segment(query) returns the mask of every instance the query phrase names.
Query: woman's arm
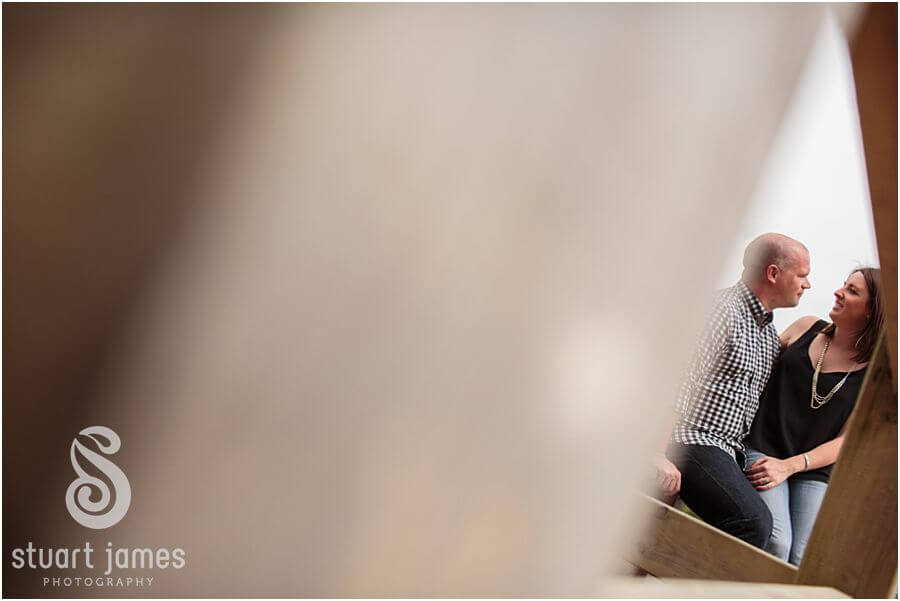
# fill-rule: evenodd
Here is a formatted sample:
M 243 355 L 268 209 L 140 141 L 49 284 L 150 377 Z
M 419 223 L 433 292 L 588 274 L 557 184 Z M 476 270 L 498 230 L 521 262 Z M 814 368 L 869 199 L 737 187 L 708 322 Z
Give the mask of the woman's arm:
M 746 472 L 748 480 L 758 490 L 766 490 L 778 485 L 793 474 L 827 466 L 836 462 L 844 440 L 845 425 L 840 434 L 835 438 L 814 448 L 806 453 L 793 456 L 782 460 L 767 456 L 755 462 Z
M 806 471 L 823 467 L 834 464 L 838 459 L 844 439 L 843 431 L 838 437 L 820 445 L 811 450 L 806 453 L 810 465 L 804 469 L 805 462 L 802 454 L 797 456 L 800 467 L 799 471 Z

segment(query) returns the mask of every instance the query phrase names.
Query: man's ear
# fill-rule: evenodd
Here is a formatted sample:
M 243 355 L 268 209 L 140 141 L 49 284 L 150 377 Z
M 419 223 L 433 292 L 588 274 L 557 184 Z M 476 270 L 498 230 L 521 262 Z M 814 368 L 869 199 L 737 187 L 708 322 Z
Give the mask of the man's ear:
M 767 266 L 765 274 L 767 281 L 773 284 L 776 283 L 780 270 L 775 264 L 771 264 Z

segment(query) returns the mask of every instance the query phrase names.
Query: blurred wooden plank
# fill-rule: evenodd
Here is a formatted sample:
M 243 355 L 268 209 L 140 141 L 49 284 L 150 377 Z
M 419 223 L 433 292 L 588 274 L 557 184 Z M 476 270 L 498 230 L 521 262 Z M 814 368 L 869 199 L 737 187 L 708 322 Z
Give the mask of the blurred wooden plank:
M 855 597 L 893 597 L 896 593 L 897 555 L 897 396 L 891 381 L 890 367 L 883 333 L 861 390 L 859 400 L 851 418 L 840 459 L 836 467 L 798 574 L 797 583 L 833 586 Z
M 609 598 L 773 598 L 848 598 L 835 588 L 786 584 L 758 583 L 680 579 L 632 578 L 613 578 L 600 581 L 596 592 L 598 597 Z
M 897 55 L 897 3 L 877 3 L 869 5 L 851 44 L 851 56 L 877 243 L 882 274 L 889 348 L 895 391 L 897 370 L 897 312 L 898 304 L 897 289 L 898 257 L 897 242 L 897 180 L 898 176 L 897 99 L 898 72 Z
M 797 576 L 796 568 L 762 551 L 699 520 L 647 496 L 641 495 L 642 502 L 647 505 L 647 513 L 651 516 L 647 530 L 631 549 L 626 550 L 626 559 L 654 576 L 773 583 L 793 583 Z

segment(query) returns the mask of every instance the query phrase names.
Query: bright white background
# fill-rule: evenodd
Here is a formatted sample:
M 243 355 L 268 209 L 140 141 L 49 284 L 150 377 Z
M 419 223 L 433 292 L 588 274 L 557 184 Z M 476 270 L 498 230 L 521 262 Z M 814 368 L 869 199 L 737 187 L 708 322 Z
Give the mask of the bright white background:
M 813 314 L 826 319 L 833 302 L 832 293 L 854 267 L 861 264 L 877 266 L 878 262 L 848 50 L 844 36 L 833 19 L 827 18 L 823 24 L 759 183 L 720 277 L 718 288 L 730 286 L 740 278 L 742 253 L 746 244 L 760 233 L 774 231 L 794 237 L 808 246 L 811 256 L 811 288 L 803 297 L 798 307 L 775 311 L 775 324 L 780 332 L 797 317 Z

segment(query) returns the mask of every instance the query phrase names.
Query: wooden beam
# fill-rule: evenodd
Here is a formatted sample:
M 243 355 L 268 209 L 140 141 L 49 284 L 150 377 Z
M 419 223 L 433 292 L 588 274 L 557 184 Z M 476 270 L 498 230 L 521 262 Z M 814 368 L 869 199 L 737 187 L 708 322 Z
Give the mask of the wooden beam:
M 654 576 L 773 583 L 793 583 L 797 576 L 796 568 L 744 542 L 684 513 L 647 496 L 640 496 L 652 518 L 648 520 L 646 531 L 633 547 L 626 551 L 626 559 Z
M 898 122 L 897 87 L 898 83 L 897 44 L 897 3 L 876 3 L 869 5 L 851 44 L 851 56 L 877 244 L 882 275 L 889 348 L 895 391 L 897 379 L 897 309 L 898 305 L 897 288 L 898 263 L 897 234 Z
M 604 598 L 713 598 L 717 599 L 752 598 L 804 598 L 808 599 L 837 598 L 847 598 L 847 596 L 836 589 L 828 587 L 782 584 L 680 579 L 632 578 L 610 578 L 597 583 L 596 596 Z
M 855 597 L 893 597 L 896 593 L 897 555 L 897 417 L 897 396 L 892 381 L 885 337 L 882 333 L 873 357 L 854 412 L 850 419 L 844 444 L 798 574 L 797 583 L 802 584 L 833 586 Z

